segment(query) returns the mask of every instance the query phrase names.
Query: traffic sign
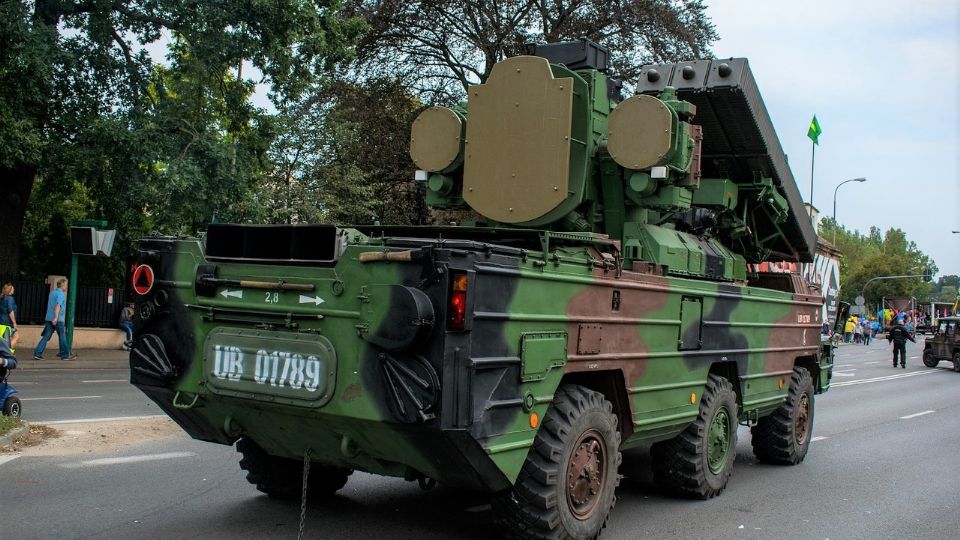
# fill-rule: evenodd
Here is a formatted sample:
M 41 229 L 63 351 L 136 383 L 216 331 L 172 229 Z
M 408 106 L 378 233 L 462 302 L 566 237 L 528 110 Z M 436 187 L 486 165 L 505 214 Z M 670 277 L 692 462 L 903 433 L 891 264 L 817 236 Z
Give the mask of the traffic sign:
M 132 278 L 132 286 L 135 293 L 142 296 L 150 292 L 154 283 L 154 271 L 149 265 L 144 264 L 140 265 L 134 270 Z
M 865 298 L 861 295 L 858 295 L 855 299 L 855 304 L 858 306 L 863 306 L 865 302 Z

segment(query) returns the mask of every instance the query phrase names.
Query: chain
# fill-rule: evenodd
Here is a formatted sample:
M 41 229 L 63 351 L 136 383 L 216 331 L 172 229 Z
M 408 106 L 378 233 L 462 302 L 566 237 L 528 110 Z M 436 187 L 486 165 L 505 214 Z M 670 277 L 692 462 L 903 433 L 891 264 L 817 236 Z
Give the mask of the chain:
M 300 518 L 298 536 L 298 540 L 302 540 L 303 536 L 306 513 L 306 506 L 310 465 L 309 453 L 310 449 L 307 449 L 304 454 L 304 458 L 302 484 Z

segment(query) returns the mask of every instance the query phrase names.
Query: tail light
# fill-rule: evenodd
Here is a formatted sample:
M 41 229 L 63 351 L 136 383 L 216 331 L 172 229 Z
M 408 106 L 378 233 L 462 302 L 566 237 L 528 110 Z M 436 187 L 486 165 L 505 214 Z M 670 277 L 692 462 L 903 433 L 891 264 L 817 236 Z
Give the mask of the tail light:
M 467 274 L 455 272 L 451 274 L 451 285 L 448 310 L 447 319 L 447 327 L 451 330 L 462 330 L 465 328 L 467 289 Z

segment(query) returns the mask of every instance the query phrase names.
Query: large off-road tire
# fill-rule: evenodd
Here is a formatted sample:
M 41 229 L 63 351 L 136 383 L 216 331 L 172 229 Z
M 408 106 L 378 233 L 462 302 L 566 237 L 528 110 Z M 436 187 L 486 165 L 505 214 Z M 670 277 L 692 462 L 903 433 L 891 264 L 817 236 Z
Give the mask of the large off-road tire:
M 954 371 L 960 373 L 960 351 L 955 351 L 952 358 L 953 368 Z
M 247 472 L 247 480 L 261 491 L 273 498 L 288 500 L 300 500 L 302 489 L 303 461 L 270 455 L 251 439 L 243 437 L 236 444 L 237 451 L 243 456 L 240 462 L 241 468 Z M 311 463 L 308 482 L 308 495 L 325 497 L 331 495 L 344 486 L 353 470 L 327 466 L 317 463 Z
M 16 396 L 11 395 L 7 399 L 3 406 L 3 414 L 7 416 L 16 417 L 20 417 L 22 413 L 22 407 L 20 399 Z
M 932 349 L 925 349 L 922 355 L 922 360 L 924 365 L 929 368 L 933 368 L 938 365 L 939 361 L 934 354 Z
M 622 459 L 619 448 L 621 437 L 611 403 L 599 393 L 577 385 L 563 385 L 556 393 L 514 487 L 494 497 L 494 510 L 497 522 L 509 537 L 527 539 L 594 539 L 599 536 L 615 503 L 615 489 L 619 482 L 618 469 Z
M 727 485 L 734 464 L 738 422 L 738 407 L 736 394 L 730 381 L 717 375 L 710 375 L 704 392 L 701 398 L 698 415 L 695 421 L 682 432 L 670 440 L 656 443 L 651 449 L 654 477 L 657 484 L 676 495 L 689 498 L 708 499 L 718 495 Z
M 773 464 L 794 465 L 802 462 L 808 451 L 811 440 L 814 416 L 814 387 L 812 378 L 807 369 L 795 366 L 791 379 L 787 400 L 772 414 L 761 419 L 752 429 L 752 443 L 754 454 L 760 461 Z

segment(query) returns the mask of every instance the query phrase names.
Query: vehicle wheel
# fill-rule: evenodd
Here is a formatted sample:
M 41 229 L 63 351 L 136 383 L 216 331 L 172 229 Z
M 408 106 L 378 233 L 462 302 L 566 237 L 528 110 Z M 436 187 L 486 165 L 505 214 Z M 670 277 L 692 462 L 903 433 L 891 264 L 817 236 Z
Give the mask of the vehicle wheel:
M 953 364 L 953 370 L 956 372 L 960 373 L 960 351 L 955 351 L 952 358 Z
M 811 438 L 814 416 L 814 387 L 812 378 L 806 368 L 795 367 L 792 375 L 787 400 L 772 414 L 761 419 L 751 430 L 753 451 L 756 457 L 762 462 L 785 465 L 794 465 L 802 462 L 808 451 Z
M 288 500 L 297 500 L 301 498 L 303 467 L 302 460 L 284 458 L 270 455 L 251 439 L 243 437 L 236 444 L 237 451 L 241 453 L 240 467 L 247 472 L 247 480 L 259 490 L 273 498 Z M 308 495 L 330 496 L 344 486 L 353 470 L 311 463 L 308 481 Z
M 611 403 L 600 393 L 575 385 L 565 385 L 558 390 L 539 430 L 522 469 L 513 488 L 494 497 L 494 510 L 497 522 L 510 537 L 529 539 L 594 539 L 599 536 L 616 501 L 615 490 L 619 482 L 618 469 L 622 459 L 619 449 L 621 438 Z
M 718 495 L 726 486 L 732 471 L 735 454 L 738 420 L 738 408 L 736 394 L 731 383 L 726 379 L 717 375 L 710 375 L 704 392 L 700 400 L 699 413 L 695 421 L 682 432 L 672 439 L 655 444 L 651 449 L 654 477 L 656 483 L 677 495 L 690 498 L 708 499 Z
M 16 417 L 20 417 L 22 412 L 21 403 L 20 399 L 16 396 L 10 395 L 4 404 L 3 410 L 3 414 L 7 416 Z
M 923 362 L 926 367 L 933 368 L 938 365 L 939 361 L 936 357 L 931 349 L 927 349 L 923 352 L 922 359 Z

